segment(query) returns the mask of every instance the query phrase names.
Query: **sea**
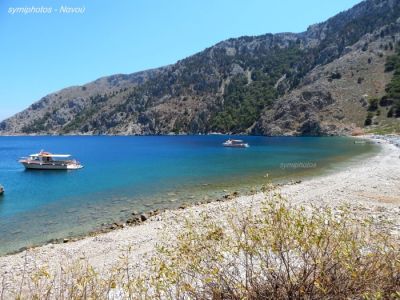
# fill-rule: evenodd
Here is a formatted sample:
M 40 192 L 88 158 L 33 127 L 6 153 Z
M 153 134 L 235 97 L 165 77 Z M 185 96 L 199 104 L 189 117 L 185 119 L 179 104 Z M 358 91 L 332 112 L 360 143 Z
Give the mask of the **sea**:
M 195 203 L 207 200 L 214 200 L 234 192 L 245 194 L 259 190 L 262 186 L 271 182 L 286 182 L 329 173 L 361 160 L 365 160 L 377 151 L 377 146 L 369 143 L 360 144 L 348 137 L 268 137 L 252 136 L 199 135 L 195 136 L 36 136 L 0 137 L 0 184 L 4 186 L 6 192 L 0 198 L 0 256 L 59 239 L 83 236 L 116 222 L 126 220 L 134 211 L 144 212 L 156 209 L 174 209 L 185 203 Z M 83 169 L 66 171 L 26 170 L 17 160 L 41 150 L 62 154 L 71 154 L 84 165 Z M 250 144 L 250 148 L 226 148 L 221 144 L 229 138 L 243 139 Z

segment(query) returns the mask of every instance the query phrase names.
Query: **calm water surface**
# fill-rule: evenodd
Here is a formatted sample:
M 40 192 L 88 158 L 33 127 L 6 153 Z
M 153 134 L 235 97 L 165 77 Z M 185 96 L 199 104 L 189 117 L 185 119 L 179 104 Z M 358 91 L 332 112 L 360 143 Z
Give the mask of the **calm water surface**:
M 0 182 L 5 188 L 6 192 L 4 196 L 0 196 L 0 254 L 4 254 L 24 247 L 43 243 L 51 239 L 80 235 L 96 229 L 103 224 L 124 219 L 134 210 L 143 211 L 158 208 L 176 207 L 183 202 L 196 202 L 208 197 L 215 198 L 235 190 L 245 191 L 250 186 L 258 186 L 265 182 L 265 174 L 277 181 L 302 177 L 332 170 L 339 168 L 341 163 L 362 159 L 375 151 L 375 146 L 355 144 L 353 139 L 333 137 L 320 138 L 310 137 L 245 137 L 246 142 L 250 142 L 251 147 L 246 149 L 225 148 L 220 145 L 228 136 L 180 136 L 134 137 L 99 136 L 73 136 L 71 137 L 0 137 Z M 56 153 L 71 153 L 86 167 L 75 171 L 48 171 L 26 170 L 16 161 L 21 157 L 40 151 L 42 149 Z M 285 163 L 304 163 L 313 168 L 281 168 Z

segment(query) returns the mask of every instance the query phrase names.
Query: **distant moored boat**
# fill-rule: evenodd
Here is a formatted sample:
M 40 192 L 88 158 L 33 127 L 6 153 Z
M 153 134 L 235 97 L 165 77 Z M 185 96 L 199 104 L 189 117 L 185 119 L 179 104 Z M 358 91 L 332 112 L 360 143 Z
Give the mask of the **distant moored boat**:
M 223 146 L 226 147 L 241 148 L 245 148 L 249 147 L 249 144 L 244 142 L 243 140 L 239 140 L 229 139 L 223 143 Z
M 0 196 L 4 194 L 4 188 L 1 184 L 0 187 Z
M 68 154 L 53 154 L 42 150 L 38 153 L 29 155 L 29 157 L 20 159 L 19 162 L 24 165 L 26 169 L 52 170 L 73 170 L 83 168 L 83 167 L 77 160 L 66 159 L 72 156 Z

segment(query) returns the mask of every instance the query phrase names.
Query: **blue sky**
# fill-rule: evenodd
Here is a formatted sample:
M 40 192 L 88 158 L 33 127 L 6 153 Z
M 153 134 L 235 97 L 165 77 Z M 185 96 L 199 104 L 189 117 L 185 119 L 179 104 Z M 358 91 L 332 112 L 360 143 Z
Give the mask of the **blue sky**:
M 130 73 L 173 63 L 227 38 L 268 33 L 305 31 L 308 25 L 323 21 L 339 12 L 348 9 L 361 0 L 338 0 L 332 1 L 310 0 L 196 0 L 18 0 L 0 0 L 0 120 L 12 115 L 49 93 L 68 86 L 84 84 L 99 77 L 119 73 Z M 9 14 L 10 8 L 33 7 L 52 7 L 53 14 Z M 54 11 L 63 5 L 70 7 L 85 7 L 84 14 L 61 14 Z

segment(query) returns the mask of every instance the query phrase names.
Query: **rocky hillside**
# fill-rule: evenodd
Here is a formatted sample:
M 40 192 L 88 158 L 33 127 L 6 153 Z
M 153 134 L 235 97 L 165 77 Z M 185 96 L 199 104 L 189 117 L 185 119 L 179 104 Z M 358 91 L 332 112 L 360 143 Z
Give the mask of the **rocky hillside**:
M 388 62 L 395 60 L 397 46 L 400 40 L 400 0 L 367 0 L 346 11 L 339 14 L 322 23 L 310 26 L 306 32 L 298 33 L 267 34 L 253 37 L 242 37 L 221 42 L 173 65 L 128 75 L 116 75 L 99 79 L 83 86 L 71 87 L 46 96 L 23 111 L 0 123 L 0 134 L 151 134 L 224 132 L 275 135 L 302 135 L 347 134 L 358 128 L 395 127 L 400 123 L 394 110 L 393 94 L 387 88 L 396 77 L 396 68 L 387 68 Z
M 305 75 L 295 89 L 289 91 L 277 99 L 272 106 L 265 109 L 260 118 L 255 129 L 256 133 L 267 135 L 311 135 L 350 134 L 354 131 L 365 127 L 366 131 L 375 128 L 400 129 L 400 120 L 388 114 L 392 105 L 377 105 L 376 109 L 372 109 L 371 103 L 387 97 L 386 88 L 392 80 L 394 72 L 388 72 L 385 67 L 388 58 L 395 56 L 393 47 L 400 38 L 400 23 L 385 28 L 389 34 L 381 34 L 379 30 L 366 35 L 351 47 L 347 47 L 345 52 L 340 57 L 327 64 L 317 66 Z M 373 120 L 369 125 L 366 121 L 371 112 Z

